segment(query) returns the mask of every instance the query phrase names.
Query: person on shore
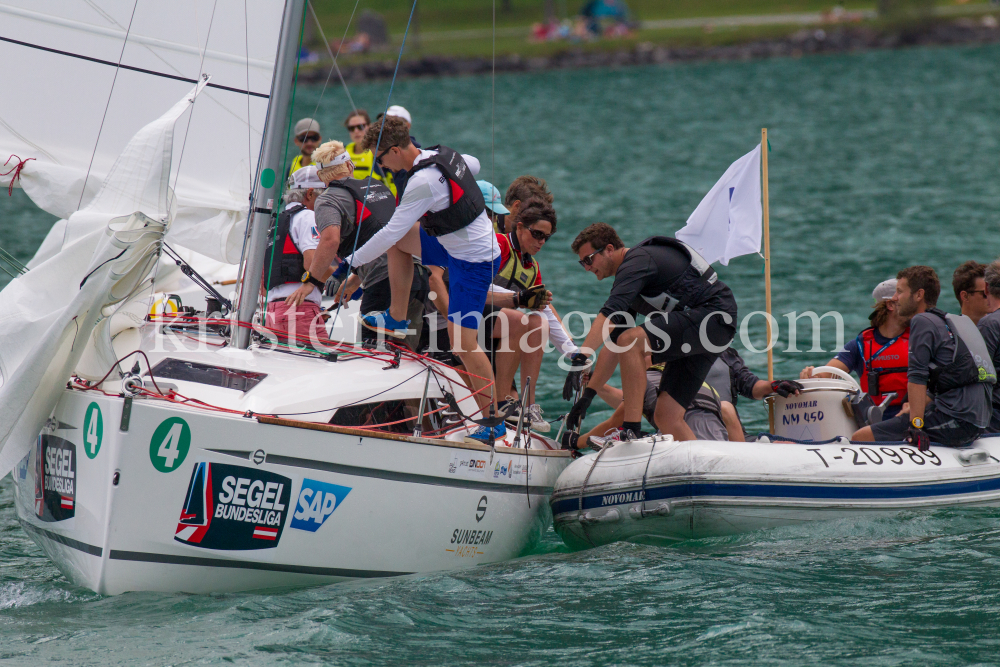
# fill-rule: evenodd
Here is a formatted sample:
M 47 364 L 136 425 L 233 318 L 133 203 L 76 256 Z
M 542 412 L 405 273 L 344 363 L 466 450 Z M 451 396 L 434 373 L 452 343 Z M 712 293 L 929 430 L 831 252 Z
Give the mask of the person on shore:
M 737 307 L 731 291 L 718 277 L 709 264 L 692 249 L 681 242 L 669 237 L 650 237 L 633 248 L 626 248 L 615 230 L 607 224 L 595 223 L 583 230 L 572 243 L 572 250 L 577 253 L 581 266 L 600 280 L 613 276 L 614 282 L 609 297 L 593 322 L 581 350 L 573 359 L 574 365 L 588 361 L 600 345 L 614 343 L 620 351 L 624 406 L 623 439 L 634 439 L 641 431 L 642 402 L 645 391 L 645 354 L 650 351 L 653 364 L 665 363 L 655 414 L 655 421 L 660 430 L 679 440 L 692 440 L 695 434 L 684 421 L 684 412 L 699 390 L 715 360 L 735 336 Z M 640 313 L 648 317 L 642 326 L 634 326 L 634 316 Z
M 910 328 L 908 318 L 901 316 L 895 297 L 898 279 L 889 279 L 876 286 L 872 293 L 875 303 L 869 318 L 872 326 L 864 330 L 831 360 L 826 364 L 848 373 L 853 372 L 858 376 L 861 389 L 871 397 L 875 405 L 880 405 L 890 392 L 896 395 L 883 410 L 883 421 L 899 414 L 907 400 L 907 378 Z M 814 367 L 808 365 L 800 374 L 800 379 L 815 377 L 834 377 L 830 374 L 813 375 Z
M 358 146 L 371 122 L 368 112 L 362 108 L 358 108 L 345 119 L 344 125 L 348 132 L 351 140 L 345 147 L 355 168 L 353 178 L 364 181 L 370 177 L 374 180 L 380 181 L 396 196 L 397 191 L 391 173 L 384 172 L 381 168 L 374 164 L 374 157 L 371 151 L 361 151 Z
M 273 256 L 274 260 L 268 269 L 267 284 L 267 307 L 265 313 L 265 323 L 268 328 L 288 333 L 293 340 L 302 340 L 308 336 L 312 342 L 327 339 L 321 308 L 323 282 L 333 270 L 331 266 L 324 272 L 317 273 L 316 278 L 303 285 L 301 278 L 311 263 L 320 239 L 315 220 L 314 208 L 319 194 L 326 186 L 318 177 L 315 166 L 310 165 L 294 172 L 291 176 L 284 197 L 285 206 L 279 215 L 273 243 L 275 252 L 268 251 L 268 256 Z M 301 291 L 301 298 L 288 299 Z
M 965 445 L 979 437 L 991 419 L 991 387 L 996 383 L 996 374 L 982 336 L 968 317 L 948 315 L 936 307 L 940 291 L 940 282 L 934 270 L 926 266 L 913 266 L 898 272 L 895 298 L 900 316 L 910 320 L 907 386 L 909 412 L 860 429 L 853 435 L 852 441 L 906 441 L 921 450 L 928 449 L 931 442 L 954 447 Z
M 524 175 L 517 178 L 509 185 L 504 197 L 504 205 L 510 212 L 503 220 L 494 220 L 498 233 L 510 233 L 515 226 L 522 203 L 532 197 L 540 198 L 551 206 L 554 200 L 552 193 L 550 192 L 544 179 L 529 175 Z
M 984 268 L 984 283 L 986 287 L 989 313 L 980 319 L 977 326 L 984 339 L 994 367 L 1000 366 L 1000 260 L 996 260 Z M 994 386 L 991 399 L 992 406 L 991 417 L 987 430 L 991 433 L 1000 433 L 1000 389 Z
M 294 143 L 300 150 L 300 154 L 293 158 L 289 171 L 289 176 L 299 169 L 312 164 L 312 154 L 322 140 L 319 123 L 312 118 L 303 118 L 294 125 L 293 139 Z
M 962 264 L 954 271 L 952 285 L 957 300 L 961 308 L 961 314 L 967 316 L 977 324 L 981 318 L 990 312 L 988 308 L 986 286 L 984 277 L 985 265 L 971 260 Z
M 485 201 L 474 179 L 480 168 L 478 159 L 443 146 L 422 150 L 411 143 L 408 123 L 397 117 L 388 116 L 368 127 L 361 149 L 374 151 L 377 163 L 393 171 L 403 170 L 409 173 L 408 181 L 400 191 L 400 201 L 388 224 L 358 248 L 348 260 L 352 264 L 363 264 L 388 253 L 392 305 L 386 312 L 362 316 L 362 324 L 384 335 L 399 337 L 405 334 L 409 324 L 405 318 L 412 279 L 412 256 L 422 257 L 424 263 L 447 267 L 449 276 L 448 311 L 449 331 L 453 349 L 469 373 L 480 409 L 487 416 L 496 404 L 496 391 L 490 391 L 494 376 L 489 359 L 478 343 L 478 330 L 490 285 L 500 266 L 500 250 L 486 212 Z M 482 427 L 469 437 L 482 443 L 506 435 L 506 428 L 501 424 L 492 428 Z

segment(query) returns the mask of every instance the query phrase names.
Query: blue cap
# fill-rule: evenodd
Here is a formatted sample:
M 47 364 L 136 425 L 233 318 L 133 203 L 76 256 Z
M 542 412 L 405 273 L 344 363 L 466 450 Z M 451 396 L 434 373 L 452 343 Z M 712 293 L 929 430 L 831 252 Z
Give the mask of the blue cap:
M 484 180 L 479 180 L 477 183 L 485 200 L 486 206 L 494 213 L 502 215 L 506 215 L 511 212 L 503 205 L 501 196 L 497 188 L 490 183 Z

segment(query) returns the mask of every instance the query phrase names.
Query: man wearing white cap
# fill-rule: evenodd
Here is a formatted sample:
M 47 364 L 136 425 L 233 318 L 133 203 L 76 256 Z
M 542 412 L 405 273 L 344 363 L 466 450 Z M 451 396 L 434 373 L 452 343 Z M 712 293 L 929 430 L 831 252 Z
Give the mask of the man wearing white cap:
M 411 114 L 403 107 L 399 105 L 393 105 L 388 108 L 384 116 L 398 118 L 404 121 L 406 125 L 406 131 L 409 135 L 411 144 L 417 148 L 422 148 L 421 144 L 410 133 L 412 129 L 412 121 Z M 391 170 L 386 169 L 391 173 L 396 192 L 401 194 L 405 188 L 409 174 L 408 170 L 403 169 Z
M 884 409 L 883 420 L 897 415 L 906 401 L 909 335 L 909 319 L 899 316 L 898 305 L 893 299 L 896 291 L 897 279 L 884 280 L 872 292 L 875 303 L 869 316 L 872 326 L 859 334 L 855 340 L 849 342 L 827 365 L 848 372 L 853 372 L 858 376 L 862 390 L 869 394 L 876 405 L 880 405 L 889 393 L 897 394 Z M 813 366 L 809 366 L 801 372 L 800 378 L 812 377 Z M 827 374 L 818 374 L 819 378 Z
M 301 301 L 287 301 L 302 285 L 300 278 L 319 244 L 319 234 L 316 227 L 314 209 L 318 195 L 326 186 L 319 180 L 315 166 L 310 165 L 297 170 L 292 175 L 284 197 L 285 205 L 278 218 L 277 231 L 273 238 L 274 252 L 268 251 L 267 256 L 274 258 L 267 268 L 267 295 L 266 326 L 272 329 L 289 332 L 293 337 L 303 341 L 307 338 L 327 338 L 320 312 L 322 282 L 317 281 Z
M 300 154 L 293 158 L 289 172 L 289 176 L 299 169 L 312 164 L 312 153 L 322 140 L 319 123 L 311 118 L 304 118 L 295 123 L 293 137 L 295 145 L 300 149 Z

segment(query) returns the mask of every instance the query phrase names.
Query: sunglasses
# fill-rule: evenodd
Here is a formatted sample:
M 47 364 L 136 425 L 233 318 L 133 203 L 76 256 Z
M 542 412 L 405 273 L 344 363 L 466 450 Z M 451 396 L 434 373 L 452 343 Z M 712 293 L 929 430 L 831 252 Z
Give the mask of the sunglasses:
M 970 290 L 966 292 L 971 295 L 976 294 L 982 294 L 983 298 L 987 298 L 987 293 L 985 289 L 981 290 Z
M 594 252 L 590 254 L 579 260 L 579 264 L 584 268 L 592 266 L 594 257 L 604 251 L 601 249 Z
M 363 124 L 352 125 L 348 125 L 347 128 L 350 132 L 358 131 L 362 131 L 366 129 L 367 124 L 361 123 Z
M 321 136 L 318 134 L 313 133 L 309 134 L 304 134 L 299 136 L 298 140 L 304 143 L 309 142 L 317 142 L 321 140 Z
M 537 229 L 527 228 L 528 231 L 535 240 L 544 242 L 548 240 L 553 234 L 546 234 Z
M 380 167 L 384 166 L 382 162 L 383 157 L 393 149 L 392 145 L 386 149 L 377 156 L 375 160 Z

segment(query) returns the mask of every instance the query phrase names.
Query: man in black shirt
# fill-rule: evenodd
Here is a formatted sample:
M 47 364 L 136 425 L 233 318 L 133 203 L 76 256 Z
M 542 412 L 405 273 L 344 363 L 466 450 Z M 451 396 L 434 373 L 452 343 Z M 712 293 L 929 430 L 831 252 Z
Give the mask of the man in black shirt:
M 691 248 L 670 237 L 651 237 L 634 248 L 626 248 L 613 228 L 603 223 L 596 223 L 583 230 L 571 244 L 582 266 L 600 280 L 613 275 L 614 282 L 608 299 L 595 319 L 579 353 L 573 359 L 574 366 L 580 367 L 602 343 L 619 350 L 625 409 L 623 428 L 625 439 L 639 435 L 646 381 L 645 354 L 651 354 L 654 364 L 665 364 L 654 419 L 661 432 L 671 434 L 677 440 L 692 440 L 695 436 L 684 420 L 685 410 L 699 390 L 715 360 L 731 342 L 735 334 L 737 308 L 731 290 L 718 279 L 713 269 Z M 636 314 L 647 315 L 646 322 L 640 326 L 635 325 Z
M 995 369 L 1000 365 L 1000 308 L 1000 259 L 993 262 L 985 268 L 984 274 L 987 296 L 987 314 L 979 320 L 977 326 L 983 337 Z M 991 405 L 991 418 L 986 431 L 992 433 L 1000 433 L 1000 388 L 994 387 L 992 392 Z

